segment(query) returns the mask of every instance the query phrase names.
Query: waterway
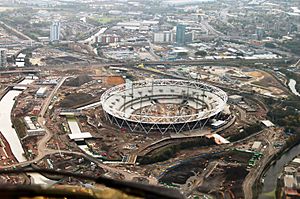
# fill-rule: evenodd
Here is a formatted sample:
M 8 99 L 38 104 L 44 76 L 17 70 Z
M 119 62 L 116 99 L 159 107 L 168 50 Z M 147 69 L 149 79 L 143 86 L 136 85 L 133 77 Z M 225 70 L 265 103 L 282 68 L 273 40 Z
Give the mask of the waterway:
M 261 193 L 259 194 L 258 198 L 261 199 L 268 199 L 275 198 L 275 191 L 277 183 L 277 179 L 279 175 L 282 171 L 284 167 L 284 165 L 288 163 L 296 156 L 300 153 L 300 143 L 281 156 L 281 158 L 276 161 L 267 171 L 265 174 L 264 178 L 264 182 Z M 296 89 L 295 87 L 297 82 L 293 79 L 290 79 L 288 85 L 290 89 L 295 95 L 300 96 L 300 94 Z
M 274 198 L 275 188 L 276 190 L 277 179 L 279 175 L 282 171 L 284 167 L 284 165 L 290 162 L 296 156 L 300 153 L 300 142 L 299 144 L 295 146 L 290 150 L 281 156 L 281 158 L 276 161 L 267 171 L 265 174 L 264 179 L 264 183 L 262 188 L 262 192 L 260 193 L 258 198 L 261 199 L 269 199 Z
M 26 159 L 23 155 L 24 151 L 17 135 L 14 128 L 12 128 L 11 113 L 11 111 L 15 103 L 14 98 L 18 96 L 22 91 L 11 90 L 4 96 L 0 102 L 0 131 L 3 135 L 7 141 L 11 147 L 12 152 L 19 163 L 20 162 L 26 161 Z
M 17 89 L 21 89 L 19 90 L 12 90 L 8 91 L 6 95 L 1 99 L 0 104 L 0 131 L 3 135 L 11 147 L 12 152 L 19 163 L 20 162 L 26 161 L 26 159 L 23 155 L 24 151 L 21 144 L 18 136 L 14 128 L 12 128 L 11 113 L 12 110 L 15 103 L 15 98 L 23 92 L 21 90 L 27 89 L 23 87 L 17 87 Z M 32 83 L 35 80 L 33 80 L 26 79 L 19 83 L 23 85 Z
M 293 79 L 290 79 L 288 85 L 290 89 L 295 95 L 300 96 L 300 93 L 296 90 L 296 86 L 295 88 L 297 82 Z
M 14 155 L 18 162 L 23 162 L 28 160 L 23 156 L 24 152 L 24 150 L 17 134 L 14 128 L 12 128 L 11 114 L 13 107 L 15 103 L 15 98 L 21 94 L 23 89 L 24 90 L 27 88 L 24 85 L 30 84 L 35 81 L 32 79 L 25 79 L 18 84 L 23 85 L 21 86 L 15 86 L 14 89 L 19 89 L 17 90 L 12 90 L 8 91 L 4 97 L 0 100 L 0 131 L 10 145 L 13 155 Z M 33 174 L 29 174 L 32 178 L 32 182 L 36 184 L 53 184 L 54 182 L 45 177 L 40 174 L 32 173 Z

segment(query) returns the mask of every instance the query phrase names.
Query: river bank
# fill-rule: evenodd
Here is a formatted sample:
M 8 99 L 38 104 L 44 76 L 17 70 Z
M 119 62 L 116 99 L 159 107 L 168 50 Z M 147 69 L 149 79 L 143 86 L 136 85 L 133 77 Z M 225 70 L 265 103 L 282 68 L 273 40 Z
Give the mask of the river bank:
M 31 78 L 26 78 L 19 82 L 17 83 L 23 86 L 16 86 L 5 91 L 5 95 L 2 95 L 2 97 L 0 101 L 0 131 L 5 139 L 6 139 L 11 149 L 13 156 L 16 158 L 17 162 L 24 162 L 28 160 L 24 157 L 24 150 L 15 129 L 12 126 L 12 121 L 11 114 L 14 106 L 16 102 L 15 99 L 27 88 L 23 85 L 31 84 L 35 81 L 32 76 Z M 48 184 L 53 182 L 39 174 L 29 174 L 32 178 L 32 182 L 38 184 Z
M 279 152 L 272 156 L 262 172 L 261 172 L 253 185 L 252 189 L 253 191 L 253 198 L 264 199 L 270 199 L 275 197 L 275 191 L 277 184 L 277 179 L 284 166 L 287 162 L 290 162 L 293 158 L 299 154 L 300 148 L 300 138 L 296 139 L 293 143 L 288 145 Z M 264 182 L 262 185 L 262 179 L 264 179 L 263 182 Z
M 294 95 L 295 93 L 295 95 L 300 97 L 300 93 L 297 91 L 296 86 L 297 82 L 293 79 L 290 79 L 288 85 L 290 89 L 293 93 Z

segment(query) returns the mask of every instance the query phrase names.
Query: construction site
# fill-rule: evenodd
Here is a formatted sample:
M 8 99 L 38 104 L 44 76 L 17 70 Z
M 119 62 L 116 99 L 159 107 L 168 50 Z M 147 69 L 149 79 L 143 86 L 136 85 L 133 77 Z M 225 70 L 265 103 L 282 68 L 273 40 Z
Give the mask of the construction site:
M 267 162 L 269 156 L 276 153 L 284 143 L 286 139 L 282 128 L 275 127 L 267 118 L 268 106 L 263 102 L 268 93 L 249 94 L 249 86 L 260 84 L 264 81 L 271 82 L 277 89 L 272 89 L 272 95 L 284 96 L 289 94 L 279 81 L 267 72 L 247 70 L 245 67 L 242 72 L 231 67 L 226 73 L 239 82 L 225 84 L 227 78 L 216 75 L 226 72 L 216 68 L 207 78 L 196 79 L 186 78 L 187 71 L 182 73 L 182 78 L 172 79 L 163 72 L 158 72 L 151 69 L 136 67 L 93 67 L 87 68 L 57 68 L 40 71 L 28 86 L 17 82 L 24 81 L 24 76 L 1 76 L 2 85 L 13 85 L 12 90 L 27 86 L 16 98 L 12 111 L 12 121 L 24 149 L 23 155 L 34 168 L 61 169 L 72 172 L 85 172 L 94 175 L 101 175 L 117 179 L 128 180 L 179 189 L 188 197 L 212 196 L 223 198 L 240 198 L 248 188 L 244 183 L 263 165 Z M 6 161 L 3 166 L 26 164 L 17 162 L 4 139 L 2 145 L 5 151 L 2 156 Z M 45 176 L 58 184 L 77 184 L 78 180 L 53 178 Z M 218 82 L 223 78 L 224 84 L 220 90 Z M 28 183 L 28 178 L 22 177 L 23 183 Z M 195 68 L 189 67 L 191 74 Z M 241 86 L 241 91 L 236 88 Z

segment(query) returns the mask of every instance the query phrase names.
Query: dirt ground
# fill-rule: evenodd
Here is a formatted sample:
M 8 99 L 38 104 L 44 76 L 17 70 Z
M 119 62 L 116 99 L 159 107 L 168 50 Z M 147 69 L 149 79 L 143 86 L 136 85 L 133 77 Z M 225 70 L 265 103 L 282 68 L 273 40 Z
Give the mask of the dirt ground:
M 123 77 L 119 76 L 108 76 L 110 77 L 106 77 L 105 80 L 106 84 L 110 86 L 118 85 L 121 84 L 125 83 L 125 81 Z
M 252 71 L 250 72 L 245 72 L 246 75 L 257 78 L 263 77 L 265 75 L 260 71 Z

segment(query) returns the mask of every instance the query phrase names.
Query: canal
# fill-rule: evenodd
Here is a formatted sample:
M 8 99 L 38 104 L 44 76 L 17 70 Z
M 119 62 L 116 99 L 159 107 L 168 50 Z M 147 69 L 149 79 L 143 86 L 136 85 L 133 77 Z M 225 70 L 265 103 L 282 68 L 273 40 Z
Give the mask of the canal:
M 296 96 L 300 96 L 300 94 L 296 89 L 296 83 L 297 83 L 294 79 L 290 79 L 288 85 L 290 89 Z
M 282 171 L 284 167 L 284 165 L 290 162 L 296 156 L 300 153 L 300 143 L 299 143 L 291 149 L 285 153 L 272 165 L 270 167 L 266 172 L 263 178 L 264 178 L 264 183 L 262 187 L 262 190 L 258 197 L 260 199 L 268 199 L 275 198 L 275 191 L 277 183 L 277 179 L 279 175 Z M 288 85 L 290 89 L 295 95 L 300 96 L 299 92 L 297 91 L 295 87 L 297 82 L 293 79 L 290 79 Z
M 19 83 L 22 86 L 16 86 L 11 90 L 6 93 L 0 101 L 0 132 L 5 138 L 9 144 L 13 154 L 18 162 L 23 162 L 28 160 L 23 156 L 24 152 L 24 150 L 17 134 L 15 130 L 12 126 L 11 115 L 11 113 L 15 103 L 15 98 L 21 94 L 23 89 L 24 91 L 26 88 L 24 85 L 30 84 L 35 81 L 32 79 L 25 79 Z M 29 173 L 27 174 L 31 176 L 32 183 L 37 184 L 53 184 L 55 181 L 50 180 L 46 178 L 40 174 L 36 173 Z
M 300 143 L 299 143 L 291 149 L 281 156 L 281 158 L 276 161 L 275 164 L 271 165 L 270 167 L 265 174 L 264 179 L 264 183 L 262 188 L 262 192 L 260 193 L 258 198 L 261 199 L 268 199 L 275 198 L 275 195 L 274 197 L 277 181 L 277 179 L 279 175 L 283 169 L 284 165 L 288 163 L 293 160 L 293 158 L 299 154 L 300 152 Z
M 21 87 L 17 87 L 18 90 L 11 90 L 7 92 L 5 96 L 1 99 L 0 104 L 0 131 L 7 141 L 11 147 L 12 152 L 19 163 L 20 162 L 26 161 L 26 158 L 23 156 L 24 152 L 23 148 L 21 144 L 18 136 L 15 130 L 12 126 L 11 115 L 12 110 L 15 103 L 15 98 L 21 94 L 23 92 L 20 90 L 24 90 L 27 88 Z M 26 79 L 19 83 L 23 85 L 25 84 L 29 84 L 33 82 L 34 80 L 28 81 L 30 80 Z

